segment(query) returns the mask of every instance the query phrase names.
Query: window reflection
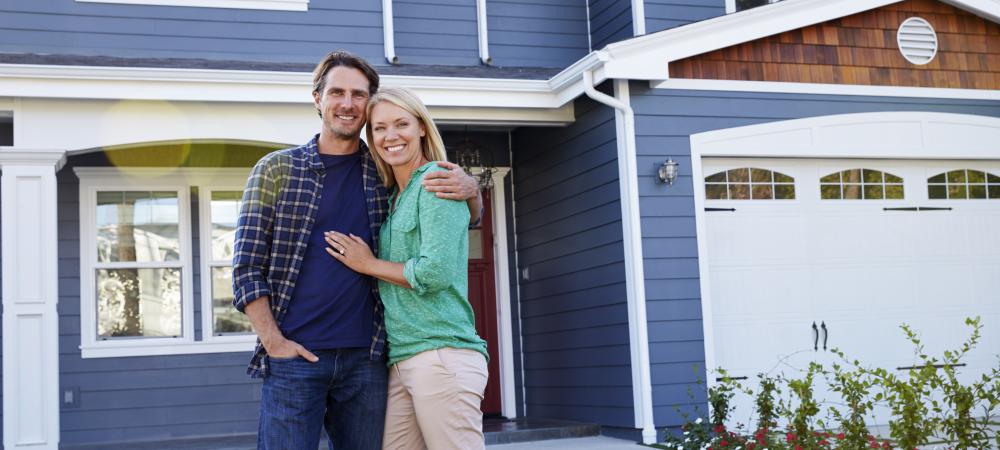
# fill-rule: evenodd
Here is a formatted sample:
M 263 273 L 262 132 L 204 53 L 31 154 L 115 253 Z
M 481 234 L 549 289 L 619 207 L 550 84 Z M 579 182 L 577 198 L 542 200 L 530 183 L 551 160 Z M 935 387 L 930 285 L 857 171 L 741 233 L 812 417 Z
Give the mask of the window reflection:
M 713 200 L 770 200 L 777 199 L 782 200 L 795 198 L 794 178 L 784 174 L 761 168 L 736 168 L 710 175 L 705 178 L 706 199 Z
M 933 199 L 1000 199 L 1000 177 L 987 172 L 971 169 L 958 169 L 935 175 L 928 178 L 928 198 Z
M 125 269 L 97 269 L 97 278 L 98 338 L 104 339 L 124 337 L 172 337 L 181 335 L 181 270 L 177 268 L 129 268 Z
M 830 200 L 900 199 L 904 198 L 903 182 L 902 178 L 889 173 L 871 169 L 857 168 L 832 173 L 820 178 L 820 189 L 821 199 Z
M 96 219 L 97 223 L 97 262 L 143 262 L 178 261 L 180 255 L 178 194 L 173 191 L 151 192 L 114 191 L 97 193 Z
M 211 272 L 210 288 L 212 295 L 212 331 L 213 335 L 247 334 L 253 331 L 247 316 L 235 310 L 232 305 L 233 298 L 232 283 L 232 261 L 235 238 L 235 231 L 242 191 L 220 191 L 210 192 L 211 248 L 211 258 L 209 265 Z

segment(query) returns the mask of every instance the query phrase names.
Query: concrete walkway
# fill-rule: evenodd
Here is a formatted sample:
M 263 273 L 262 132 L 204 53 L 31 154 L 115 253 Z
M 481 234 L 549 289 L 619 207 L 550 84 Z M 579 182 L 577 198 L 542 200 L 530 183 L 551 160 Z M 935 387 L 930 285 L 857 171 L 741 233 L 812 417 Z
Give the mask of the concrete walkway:
M 498 444 L 487 446 L 492 450 L 516 450 L 553 449 L 592 450 L 637 450 L 646 449 L 633 441 L 612 438 L 604 436 L 594 436 L 581 438 L 559 439 L 508 444 Z

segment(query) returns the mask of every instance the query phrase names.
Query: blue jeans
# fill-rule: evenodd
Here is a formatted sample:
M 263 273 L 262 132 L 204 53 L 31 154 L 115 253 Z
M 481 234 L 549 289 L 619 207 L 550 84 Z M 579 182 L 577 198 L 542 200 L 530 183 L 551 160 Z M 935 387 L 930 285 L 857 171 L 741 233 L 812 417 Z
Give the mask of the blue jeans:
M 270 374 L 262 384 L 260 423 L 258 433 L 258 450 L 316 450 L 319 445 L 321 429 L 325 428 L 333 450 L 377 450 L 382 448 L 383 427 L 386 407 L 387 369 L 384 361 L 371 361 L 367 347 L 356 349 L 324 350 L 314 352 L 319 358 L 319 362 L 311 363 L 302 358 L 282 359 L 269 358 Z

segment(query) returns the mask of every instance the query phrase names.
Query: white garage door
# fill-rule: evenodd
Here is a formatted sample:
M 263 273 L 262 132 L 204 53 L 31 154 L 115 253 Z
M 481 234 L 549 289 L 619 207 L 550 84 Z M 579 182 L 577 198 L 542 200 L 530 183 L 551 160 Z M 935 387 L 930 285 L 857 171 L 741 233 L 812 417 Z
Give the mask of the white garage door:
M 979 315 L 985 326 L 982 342 L 962 368 L 968 376 L 996 363 L 1000 347 L 1000 161 L 942 161 L 707 158 L 703 160 L 712 337 L 716 364 L 738 377 L 745 376 L 752 381 L 759 372 L 794 376 L 812 360 L 828 364 L 834 357 L 825 348 L 837 348 L 867 364 L 894 370 L 919 363 L 899 327 L 906 322 L 921 333 L 929 353 L 955 347 L 968 335 L 963 318 Z M 748 414 L 750 406 L 741 401 L 738 411 Z M 737 413 L 736 420 L 747 424 L 748 418 Z

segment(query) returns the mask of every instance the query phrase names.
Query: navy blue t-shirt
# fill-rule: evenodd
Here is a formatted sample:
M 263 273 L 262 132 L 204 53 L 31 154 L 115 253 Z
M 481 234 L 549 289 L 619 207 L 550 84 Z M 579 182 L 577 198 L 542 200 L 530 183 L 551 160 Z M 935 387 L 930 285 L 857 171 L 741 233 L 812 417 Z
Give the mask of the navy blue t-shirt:
M 372 239 L 363 188 L 361 158 L 360 152 L 349 155 L 319 155 L 326 169 L 317 219 L 309 239 L 302 265 L 281 330 L 285 337 L 299 343 L 310 350 L 364 347 L 371 345 L 374 308 L 374 301 L 371 289 L 372 278 L 353 271 L 326 253 L 325 231 L 337 231 L 345 234 L 352 233 L 364 239 L 371 247 Z

